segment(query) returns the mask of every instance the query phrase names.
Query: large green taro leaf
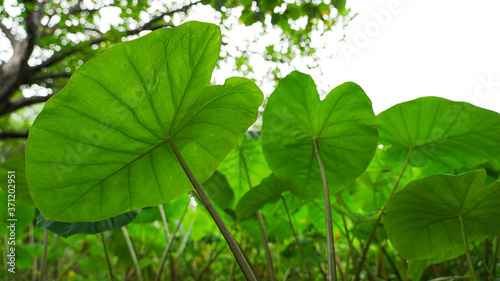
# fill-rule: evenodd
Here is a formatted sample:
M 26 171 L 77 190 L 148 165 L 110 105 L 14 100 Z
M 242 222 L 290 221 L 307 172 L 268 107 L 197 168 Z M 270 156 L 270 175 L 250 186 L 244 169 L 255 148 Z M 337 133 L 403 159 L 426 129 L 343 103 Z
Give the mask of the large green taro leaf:
M 148 206 L 155 206 L 178 197 L 193 188 L 173 153 L 168 141 L 173 141 L 197 179 L 202 182 L 208 179 L 230 150 L 234 148 L 249 126 L 256 120 L 259 107 L 262 101 L 262 93 L 254 83 L 247 79 L 230 77 L 223 86 L 209 86 L 211 74 L 219 55 L 221 35 L 218 26 L 197 22 L 189 22 L 175 28 L 158 30 L 139 39 L 116 45 L 75 72 L 65 88 L 49 100 L 34 123 L 29 136 L 26 155 L 27 159 L 27 179 L 33 199 L 46 219 L 66 222 L 103 220 L 125 212 Z
M 378 128 L 380 135 L 380 144 L 392 146 L 388 151 L 393 161 L 404 162 L 408 149 L 413 148 L 410 163 L 415 166 L 422 166 L 428 160 L 442 163 L 454 169 L 465 167 L 470 168 L 483 163 L 496 156 L 500 155 L 500 114 L 495 112 L 480 108 L 464 102 L 456 102 L 437 97 L 425 97 L 398 104 L 386 110 L 378 115 Z
M 262 137 L 263 143 L 263 151 L 271 169 L 277 177 L 285 182 L 293 193 L 303 199 L 309 199 L 323 196 L 320 171 L 314 147 L 314 139 L 316 139 L 322 156 L 331 193 L 334 194 L 355 180 L 365 169 L 374 155 L 377 139 L 376 119 L 373 112 L 371 102 L 364 92 L 357 84 L 350 82 L 342 84 L 334 89 L 321 101 L 314 82 L 310 76 L 294 71 L 282 80 L 269 98 L 263 117 Z
M 407 259 L 426 259 L 445 251 L 450 250 L 463 244 L 459 216 L 463 219 L 465 231 L 470 241 L 482 235 L 500 235 L 500 182 L 496 182 L 485 188 L 486 171 L 482 170 L 475 170 L 458 176 L 438 174 L 410 182 L 404 189 L 394 195 L 388 203 L 384 220 L 389 238 L 396 249 Z

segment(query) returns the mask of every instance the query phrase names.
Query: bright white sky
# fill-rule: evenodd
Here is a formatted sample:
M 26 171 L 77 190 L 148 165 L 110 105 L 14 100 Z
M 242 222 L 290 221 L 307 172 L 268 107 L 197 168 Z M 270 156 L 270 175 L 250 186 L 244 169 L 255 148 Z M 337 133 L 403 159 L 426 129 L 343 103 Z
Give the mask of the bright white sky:
M 353 12 L 359 14 L 344 30 L 340 28 L 322 37 L 316 36 L 310 47 L 324 47 L 320 54 L 325 57 L 319 61 L 320 68 L 310 69 L 306 65 L 312 61 L 305 59 L 296 61 L 293 65 L 280 67 L 283 73 L 287 74 L 295 69 L 312 75 L 322 94 L 329 92 L 332 88 L 346 81 L 358 82 L 372 100 L 375 113 L 380 112 L 398 103 L 424 96 L 439 96 L 458 101 L 467 101 L 479 106 L 500 112 L 500 1 L 496 0 L 457 1 L 453 0 L 373 0 L 367 1 L 347 0 Z M 253 45 L 254 51 L 260 52 L 277 37 L 278 33 L 259 34 L 259 29 L 237 26 L 227 34 L 227 48 L 238 54 L 236 47 L 245 49 L 245 40 L 253 41 L 257 36 L 262 44 Z M 215 22 L 215 14 L 211 8 L 197 5 L 190 11 L 188 20 Z M 258 81 L 264 81 L 268 66 L 261 56 L 254 55 L 250 60 L 255 72 L 250 78 L 254 78 Z M 233 72 L 234 62 L 230 60 L 214 73 L 214 81 L 221 85 L 226 78 L 237 74 Z M 273 91 L 274 85 L 263 84 L 262 91 L 268 95 Z M 111 22 L 116 20 L 110 14 L 105 17 Z M 340 41 L 345 33 L 345 41 Z
M 380 112 L 398 103 L 424 96 L 439 96 L 458 101 L 466 101 L 482 107 L 500 112 L 500 1 L 495 0 L 461 1 L 446 0 L 434 1 L 388 0 L 373 0 L 369 1 L 349 0 L 353 12 L 360 14 L 348 26 L 345 30 L 339 30 L 312 42 L 310 46 L 325 46 L 329 57 L 320 61 L 320 65 L 323 75 L 317 71 L 308 69 L 304 61 L 284 70 L 285 75 L 294 69 L 311 74 L 323 93 L 344 82 L 351 81 L 359 83 L 372 100 L 375 113 Z M 194 20 L 213 21 L 213 16 L 205 10 L 196 10 L 189 17 Z M 229 39 L 229 46 L 243 40 L 249 33 L 248 29 L 232 31 L 234 37 Z M 217 83 L 222 83 L 232 73 L 221 71 L 215 74 Z M 260 58 L 256 57 L 251 60 L 258 80 L 259 64 L 264 64 Z M 268 95 L 274 88 L 264 86 L 263 91 Z M 338 42 L 344 32 L 346 34 L 345 42 Z M 261 75 L 265 75 L 266 68 L 262 66 Z
M 342 55 L 329 65 L 330 72 L 325 79 L 332 79 L 338 84 L 344 81 L 351 80 L 361 85 L 372 100 L 376 114 L 397 103 L 423 96 L 439 96 L 458 101 L 467 101 L 479 106 L 500 112 L 500 1 L 491 0 L 463 1 L 441 0 L 437 1 L 383 0 L 359 1 L 350 0 L 351 8 L 361 15 L 348 25 L 346 43 L 354 47 L 359 46 L 359 54 L 354 54 L 348 59 Z M 395 3 L 398 8 L 387 22 L 377 21 L 375 14 L 387 13 L 395 10 L 389 8 L 390 3 Z M 357 38 L 364 33 L 369 39 L 368 43 L 358 44 L 364 40 Z M 381 27 L 378 33 L 373 26 Z M 367 34 L 371 28 L 373 36 Z

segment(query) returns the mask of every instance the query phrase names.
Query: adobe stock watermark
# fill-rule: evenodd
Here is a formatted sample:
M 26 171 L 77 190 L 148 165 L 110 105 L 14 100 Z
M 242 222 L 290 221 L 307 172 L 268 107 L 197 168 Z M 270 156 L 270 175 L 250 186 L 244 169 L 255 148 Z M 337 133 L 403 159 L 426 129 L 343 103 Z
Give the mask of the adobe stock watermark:
M 339 45 L 340 50 L 348 63 L 352 62 L 352 56 L 361 53 L 363 49 L 370 45 L 371 41 L 381 33 L 382 29 L 390 25 L 395 15 L 399 14 L 403 11 L 402 0 L 389 0 L 385 8 L 378 11 L 371 11 L 370 14 L 372 19 L 365 24 L 363 28 L 355 27 L 354 30 L 354 34 L 352 37 L 351 43 L 345 42 Z
M 481 103 L 486 101 L 491 98 L 495 95 L 500 95 L 500 80 L 498 77 L 494 77 L 491 73 L 486 76 L 480 75 L 477 79 L 479 83 L 475 86 L 473 94 L 466 96 L 464 100 L 467 102 L 477 106 L 481 106 Z
M 434 153 L 438 150 L 440 145 L 451 140 L 447 138 L 443 138 L 443 135 L 451 130 L 455 130 L 462 127 L 472 116 L 474 111 L 478 110 L 485 103 L 493 97 L 500 95 L 500 79 L 492 74 L 478 76 L 477 83 L 470 94 L 461 97 L 467 103 L 457 103 L 453 106 L 443 111 L 439 112 L 437 116 L 441 123 L 447 125 L 437 126 L 433 127 L 428 135 L 426 139 L 415 139 L 416 143 L 428 143 L 411 153 L 410 162 L 413 166 L 421 166 L 431 159 L 432 162 Z M 406 151 L 402 151 L 399 155 L 400 161 L 404 162 L 406 155 Z
M 16 188 L 15 184 L 16 172 L 14 171 L 8 171 L 7 176 L 7 184 L 8 186 L 7 190 L 8 194 L 7 199 L 7 217 L 6 221 L 8 230 L 6 249 L 7 247 L 6 263 L 8 272 L 13 274 L 16 273 L 16 221 L 17 223 L 16 214 L 15 202 L 16 198 Z

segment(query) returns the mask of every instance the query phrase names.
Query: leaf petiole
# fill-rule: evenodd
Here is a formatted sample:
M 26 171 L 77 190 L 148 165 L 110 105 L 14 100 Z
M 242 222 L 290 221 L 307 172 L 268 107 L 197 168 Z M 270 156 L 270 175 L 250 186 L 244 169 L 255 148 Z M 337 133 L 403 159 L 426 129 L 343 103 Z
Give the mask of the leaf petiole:
M 290 212 L 287 204 L 285 199 L 281 194 L 280 197 L 281 198 L 285 208 L 286 214 L 287 214 L 289 223 L 298 248 L 305 266 L 308 272 L 310 280 L 314 280 L 312 272 L 307 262 L 306 256 L 305 255 L 294 227 Z
M 329 280 L 336 281 L 337 279 L 336 269 L 335 252 L 335 245 L 333 233 L 332 215 L 331 210 L 330 196 L 326 174 L 325 170 L 319 149 L 316 137 L 313 141 L 320 169 L 322 180 L 324 194 L 325 212 L 327 235 L 328 260 L 329 274 Z
M 276 281 L 276 280 L 273 263 L 272 264 L 272 259 L 269 247 L 268 242 L 267 236 L 265 228 L 264 221 L 262 214 L 260 210 L 257 211 L 257 216 L 258 220 L 262 238 L 264 250 L 265 250 L 266 262 L 267 263 L 271 281 Z M 245 171 L 245 172 L 250 189 L 252 189 L 253 185 L 250 176 L 245 158 L 241 150 L 240 151 L 240 156 L 242 160 Z
M 44 276 L 46 269 L 47 260 L 48 244 L 48 237 L 49 233 L 48 229 L 45 229 L 44 234 L 44 240 L 43 255 L 41 263 L 40 277 L 40 281 L 42 281 L 44 280 Z
M 386 200 L 381 210 L 372 230 L 369 237 L 368 241 L 367 241 L 361 257 L 361 261 L 355 273 L 354 281 L 358 281 L 361 271 L 362 266 L 365 262 L 367 253 L 371 242 L 373 239 L 386 208 L 389 201 L 395 192 L 396 188 L 397 188 L 402 177 L 409 162 L 413 149 L 413 147 L 410 147 L 407 154 L 406 158 L 401 171 L 392 189 L 390 194 Z
M 138 261 L 137 256 L 134 249 L 129 236 L 126 226 L 122 226 L 121 229 L 127 244 L 130 254 L 134 264 L 137 275 L 139 281 L 143 281 L 143 279 L 142 275 Z
M 220 216 L 204 191 L 189 168 L 187 164 L 183 158 L 175 145 L 172 140 L 168 139 L 168 143 L 169 143 L 181 166 L 191 182 L 199 196 L 201 201 L 205 206 L 224 237 L 237 261 L 245 277 L 249 281 L 257 281 L 257 278 L 236 241 L 230 232 Z
M 164 266 L 165 263 L 171 248 L 176 234 L 180 228 L 182 222 L 189 206 L 189 199 L 182 213 L 174 231 L 171 235 L 169 233 L 168 236 L 168 240 L 167 245 L 163 254 L 159 269 L 155 280 L 158 281 L 160 280 L 161 276 Z M 166 226 L 166 231 L 168 231 L 168 226 Z M 163 211 L 163 208 L 160 209 Z
M 467 262 L 469 270 L 472 280 L 476 281 L 478 280 L 470 254 L 469 244 L 465 230 L 462 214 L 458 216 L 459 219 L 462 237 L 464 245 Z
M 112 267 L 109 255 L 109 253 L 106 241 L 104 234 L 104 232 L 101 232 L 101 237 L 104 250 L 107 264 L 110 277 L 110 279 L 111 281 L 115 281 L 114 275 L 113 274 Z

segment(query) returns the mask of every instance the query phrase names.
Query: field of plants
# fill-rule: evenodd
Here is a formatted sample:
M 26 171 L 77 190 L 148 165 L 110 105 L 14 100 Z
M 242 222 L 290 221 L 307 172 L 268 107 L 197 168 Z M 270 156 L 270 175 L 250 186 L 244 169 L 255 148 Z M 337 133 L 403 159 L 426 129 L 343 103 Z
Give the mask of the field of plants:
M 81 66 L 72 76 L 62 91 L 50 98 L 30 129 L 25 153 L 6 160 L 1 166 L 1 216 L 7 227 L 1 227 L 2 247 L 0 278 L 6 280 L 365 280 L 500 280 L 500 114 L 466 103 L 429 96 L 398 104 L 377 115 L 373 112 L 372 103 L 360 85 L 347 81 L 320 98 L 315 82 L 309 75 L 295 71 L 282 79 L 267 100 L 252 80 L 234 77 L 227 79 L 224 85 L 209 85 L 220 52 L 221 34 L 218 25 L 189 21 L 179 27 L 157 30 L 135 40 L 119 44 Z

